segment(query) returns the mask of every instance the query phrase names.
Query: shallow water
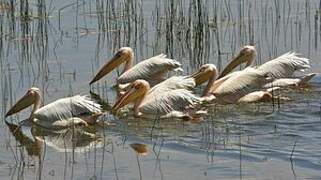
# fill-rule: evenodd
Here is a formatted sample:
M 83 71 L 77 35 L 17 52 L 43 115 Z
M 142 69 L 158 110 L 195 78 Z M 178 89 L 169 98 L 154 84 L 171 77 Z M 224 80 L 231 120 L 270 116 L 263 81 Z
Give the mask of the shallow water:
M 72 129 L 68 131 L 49 132 L 26 124 L 17 129 L 16 125 L 29 116 L 29 109 L 6 119 L 12 124 L 6 125 L 4 115 L 11 105 L 31 87 L 36 86 L 45 92 L 43 98 L 46 104 L 58 98 L 80 93 L 90 93 L 88 83 L 94 73 L 119 47 L 126 46 L 133 47 L 136 55 L 135 62 L 159 53 L 163 53 L 182 62 L 186 74 L 192 72 L 204 63 L 214 63 L 221 69 L 242 46 L 253 43 L 258 51 L 257 65 L 288 51 L 294 50 L 311 59 L 311 70 L 306 72 L 320 72 L 321 42 L 321 8 L 320 1 L 307 1 L 293 0 L 279 1 L 257 0 L 195 1 L 191 0 L 173 1 L 125 1 L 80 1 L 70 2 L 60 1 L 44 2 L 40 0 L 21 4 L 15 1 L 5 1 L 0 4 L 1 37 L 0 42 L 1 93 L 0 154 L 0 177 L 6 179 L 198 179 L 321 179 L 321 98 L 321 75 L 312 78 L 311 85 L 306 88 L 282 90 L 279 95 L 289 97 L 288 101 L 242 105 L 214 106 L 209 108 L 209 114 L 202 121 L 193 123 L 170 119 L 161 121 L 116 117 L 108 114 L 101 119 L 114 124 L 109 126 L 103 124 L 83 129 Z M 116 94 L 113 88 L 117 71 L 92 86 L 92 91 L 98 94 L 110 105 L 114 102 Z M 137 154 L 131 147 L 132 143 L 148 144 L 149 153 L 145 156 Z

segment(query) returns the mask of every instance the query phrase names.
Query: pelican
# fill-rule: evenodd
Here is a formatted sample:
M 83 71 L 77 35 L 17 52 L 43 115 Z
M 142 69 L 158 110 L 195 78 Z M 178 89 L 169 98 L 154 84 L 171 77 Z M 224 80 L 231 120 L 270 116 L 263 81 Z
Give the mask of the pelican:
M 264 90 L 260 90 L 249 93 L 242 97 L 237 100 L 237 103 L 245 103 L 262 102 L 267 102 L 272 101 L 274 97 L 273 96 L 273 91 L 279 90 L 281 88 L 279 87 L 274 87 Z M 284 99 L 283 96 L 282 99 Z
M 289 78 L 292 77 L 293 73 L 298 70 L 303 71 L 310 68 L 309 59 L 298 57 L 296 53 L 286 53 L 257 67 L 252 67 L 252 65 L 256 56 L 256 51 L 254 46 L 244 46 L 239 53 L 227 66 L 220 75 L 217 80 L 209 82 L 203 93 L 203 96 L 214 96 L 215 100 L 219 102 L 226 103 L 248 102 L 252 101 L 254 102 L 262 100 L 266 102 L 267 97 L 271 97 L 271 92 L 280 88 L 272 88 L 278 86 L 286 86 L 296 84 L 301 85 L 311 79 L 316 74 L 311 74 L 299 79 Z M 239 65 L 246 62 L 247 68 L 242 71 L 238 71 L 231 73 L 229 73 Z M 199 74 L 204 80 L 209 79 L 209 75 Z M 257 92 L 255 91 L 262 88 L 270 88 L 272 89 L 261 90 Z M 272 82 L 273 78 L 278 79 Z M 241 98 L 246 95 L 248 95 L 244 98 Z
M 260 66 L 254 67 L 263 73 L 268 73 L 270 77 L 275 78 L 273 79 L 288 78 L 292 78 L 293 75 L 295 71 L 303 71 L 309 68 L 310 68 L 310 64 L 309 59 L 297 56 L 300 55 L 294 52 L 288 52 L 274 59 L 268 61 Z M 227 75 L 228 74 L 239 65 L 246 62 L 246 67 L 254 66 L 253 65 L 254 61 L 256 57 L 256 50 L 254 46 L 244 46 L 240 51 L 238 55 L 234 58 L 231 61 L 222 72 L 218 78 L 219 79 Z
M 301 77 L 295 78 L 283 78 L 274 80 L 274 81 L 263 86 L 264 88 L 279 87 L 287 87 L 291 86 L 296 87 L 301 87 L 307 85 L 310 80 L 317 74 L 315 73 L 310 73 Z
M 235 73 L 233 78 L 216 91 L 215 91 L 218 86 L 229 78 L 220 79 L 218 83 L 215 82 L 218 72 L 216 66 L 213 64 L 203 64 L 197 72 L 191 75 L 187 76 L 174 76 L 162 82 L 151 88 L 150 92 L 156 94 L 177 89 L 181 89 L 192 90 L 197 86 L 204 83 L 204 82 L 208 81 L 207 85 L 203 92 L 203 100 L 207 102 L 213 102 L 214 99 L 218 103 L 233 103 L 250 102 L 267 101 L 272 99 L 272 91 L 280 88 L 275 87 L 265 90 L 255 91 L 253 90 L 259 89 L 263 85 L 268 82 L 272 78 L 268 78 L 263 75 L 261 75 L 253 69 L 252 70 L 248 69 L 241 73 L 239 71 L 238 75 Z M 209 92 L 213 92 L 212 95 L 208 96 Z M 212 87 L 214 82 L 216 87 Z M 241 80 L 246 79 L 247 81 Z M 225 94 L 223 98 L 223 94 Z M 246 96 L 243 98 L 241 97 Z
M 207 112 L 198 110 L 198 106 L 203 102 L 203 98 L 198 97 L 193 94 L 189 91 L 185 89 L 167 89 L 164 91 L 157 91 L 154 89 L 150 89 L 149 83 L 145 80 L 140 80 L 140 79 L 131 83 L 126 93 L 121 96 L 118 101 L 116 101 L 112 108 L 113 113 L 118 111 L 118 110 L 131 102 L 134 102 L 134 114 L 136 117 L 153 118 L 159 117 L 162 118 L 172 118 L 170 117 L 187 119 L 191 120 L 200 117 L 198 116 Z
M 94 77 L 90 82 L 90 84 L 94 83 L 109 73 L 118 66 L 123 63 L 125 64 L 123 71 L 117 79 L 117 84 L 127 84 L 132 82 L 138 79 L 143 79 L 147 81 L 152 85 L 154 85 L 164 80 L 168 72 L 172 70 L 177 71 L 182 71 L 181 64 L 177 61 L 172 59 L 166 58 L 166 55 L 162 54 L 158 55 L 142 61 L 137 64 L 133 67 L 134 54 L 132 48 L 128 47 L 121 47 L 116 53 L 111 60 L 101 67 Z M 124 86 L 119 86 L 122 87 Z
M 262 87 L 265 88 L 279 87 L 296 86 L 302 86 L 308 83 L 308 81 L 314 77 L 316 73 L 309 74 L 304 76 L 300 78 L 294 78 L 292 77 L 295 71 L 303 71 L 311 67 L 310 66 L 309 59 L 300 57 L 298 57 L 298 54 L 294 52 L 289 52 L 284 54 L 257 67 L 253 67 L 262 73 L 267 75 L 275 79 L 274 81 L 267 84 Z M 239 72 L 229 73 L 239 65 L 246 62 L 246 67 L 250 67 L 252 66 L 256 56 L 256 50 L 254 46 L 244 46 L 240 51 L 238 55 L 232 60 L 222 72 L 219 77 L 212 87 L 214 89 L 227 79 L 238 73 Z
M 214 64 L 206 64 L 202 65 L 198 72 L 197 72 L 190 76 L 194 78 L 196 84 L 199 85 L 207 81 L 208 82 L 203 92 L 202 96 L 206 102 L 214 102 L 222 104 L 237 103 L 248 103 L 255 102 L 268 101 L 272 100 L 273 96 L 272 97 L 273 92 L 281 88 L 275 86 L 267 89 L 262 89 L 262 86 L 267 83 L 272 81 L 272 78 L 266 76 L 266 73 L 261 72 L 253 68 L 247 68 L 243 71 L 240 71 L 229 74 L 220 79 L 216 79 L 218 73 L 217 69 Z M 161 85 L 162 83 L 158 84 Z
M 227 76 L 217 80 L 206 92 L 204 92 L 205 96 L 209 94 L 214 95 L 215 99 L 215 102 L 225 104 L 242 102 L 241 98 L 247 95 L 246 102 L 255 102 L 263 100 L 266 101 L 266 97 L 270 96 L 269 91 L 264 90 L 264 91 L 261 90 L 263 85 L 272 82 L 272 78 L 267 76 L 267 73 L 261 71 L 250 67 L 249 67 L 241 71 L 235 72 L 234 71 L 233 75 Z M 260 98 L 256 97 L 261 94 Z M 256 91 L 257 93 L 252 94 Z
M 150 91 L 156 94 L 156 93 L 160 93 L 177 89 L 195 90 L 194 89 L 194 88 L 202 84 L 206 81 L 209 81 L 208 86 L 212 84 L 215 80 L 217 76 L 217 71 L 218 73 L 216 66 L 213 64 L 205 64 L 200 67 L 198 71 L 191 75 L 179 76 L 173 76 L 154 86 Z M 205 90 L 208 88 L 210 87 L 206 87 Z
M 218 77 L 218 79 L 219 79 L 225 76 L 235 69 L 238 66 L 243 63 L 246 63 L 246 67 L 248 67 L 252 65 L 253 64 L 256 57 L 256 50 L 254 46 L 244 46 L 237 55 L 231 61 L 224 69 L 220 74 Z
M 31 105 L 33 105 L 33 109 L 30 116 L 29 120 L 38 125 L 45 128 L 52 129 L 60 129 L 70 127 L 75 125 L 78 126 L 85 126 L 96 121 L 98 116 L 103 114 L 103 109 L 102 111 L 101 105 L 93 101 L 86 96 L 78 95 L 71 97 L 63 98 L 55 101 L 45 106 L 43 106 L 41 101 L 42 97 L 41 92 L 38 88 L 32 86 L 27 92 L 6 114 L 5 117 L 7 117 L 16 113 L 17 113 Z

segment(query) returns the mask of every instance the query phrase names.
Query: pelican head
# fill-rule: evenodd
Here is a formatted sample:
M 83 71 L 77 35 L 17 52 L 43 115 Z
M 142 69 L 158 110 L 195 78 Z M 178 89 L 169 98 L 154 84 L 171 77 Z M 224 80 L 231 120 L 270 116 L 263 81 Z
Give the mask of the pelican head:
M 212 79 L 215 80 L 217 76 L 218 71 L 217 70 L 216 66 L 213 64 L 203 64 L 198 71 L 191 76 L 195 79 L 196 86 L 202 84 L 208 80 Z
M 130 103 L 131 102 L 137 101 L 139 99 L 143 98 L 143 96 L 147 93 L 150 88 L 150 86 L 148 82 L 144 80 L 138 79 L 130 84 L 127 91 L 123 94 L 113 106 L 112 109 L 113 112 L 115 112 L 124 106 Z
M 121 64 L 125 62 L 126 62 L 126 65 L 124 71 L 129 69 L 132 65 L 132 63 L 134 55 L 132 48 L 128 47 L 121 47 L 110 60 L 105 64 L 101 67 L 101 68 L 96 74 L 89 84 L 91 84 L 99 80 L 104 76 L 111 72 L 111 71 L 117 67 Z
M 268 102 L 272 100 L 273 99 L 273 95 L 272 94 L 268 92 L 264 92 L 264 95 L 263 93 L 262 97 L 260 101 L 264 102 Z
M 232 60 L 226 67 L 223 71 L 218 78 L 220 78 L 228 74 L 229 73 L 235 68 L 239 65 L 243 63 L 246 63 L 246 67 L 251 66 L 256 57 L 256 50 L 254 46 L 244 46 L 240 51 L 236 57 L 232 59 Z
M 5 117 L 7 117 L 13 114 L 17 113 L 33 104 L 37 104 L 35 103 L 40 102 L 40 98 L 41 92 L 38 88 L 34 87 L 31 87 L 27 92 L 19 101 L 15 103 L 13 107 L 6 113 Z

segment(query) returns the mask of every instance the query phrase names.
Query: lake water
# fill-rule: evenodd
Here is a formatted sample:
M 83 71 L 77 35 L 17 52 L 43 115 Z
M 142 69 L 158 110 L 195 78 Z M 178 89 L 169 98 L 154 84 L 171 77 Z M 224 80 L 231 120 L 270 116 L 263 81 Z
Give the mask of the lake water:
M 203 63 L 215 63 L 221 70 L 243 45 L 254 44 L 258 50 L 257 65 L 289 51 L 296 51 L 311 60 L 311 69 L 305 73 L 313 72 L 320 73 L 321 63 L 321 2 L 317 0 L 304 1 L 300 0 L 273 1 L 267 0 L 164 0 L 112 1 L 95 0 L 67 2 L 60 0 L 53 1 L 31 0 L 23 2 L 12 0 L 0 1 L 0 66 L 1 70 L 0 103 L 2 120 L 0 124 L 0 179 L 249 179 L 321 179 L 321 75 L 314 76 L 308 88 L 284 89 L 279 94 L 290 99 L 272 103 L 261 103 L 245 105 L 212 106 L 202 121 L 196 123 L 177 120 L 152 120 L 136 119 L 129 116 L 118 117 L 108 114 L 100 119 L 112 125 L 102 124 L 86 128 L 52 132 L 28 125 L 16 126 L 27 117 L 31 111 L 27 110 L 6 119 L 10 124 L 6 125 L 4 116 L 8 109 L 32 86 L 38 86 L 43 92 L 43 99 L 45 104 L 59 98 L 81 93 L 89 93 L 90 89 L 88 83 L 96 71 L 119 47 L 130 46 L 135 50 L 135 62 L 159 53 L 163 53 L 182 62 L 185 74 L 192 73 Z M 90 87 L 96 93 L 110 105 L 114 102 L 116 93 L 112 86 L 116 84 L 117 71 Z M 130 146 L 135 142 L 147 145 L 148 155 L 137 154 Z

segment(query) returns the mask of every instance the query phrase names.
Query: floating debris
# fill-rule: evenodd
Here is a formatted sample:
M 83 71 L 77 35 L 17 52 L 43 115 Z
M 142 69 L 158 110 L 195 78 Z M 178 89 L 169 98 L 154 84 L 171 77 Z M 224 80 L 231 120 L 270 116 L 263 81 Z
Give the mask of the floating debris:
M 148 154 L 148 146 L 144 144 L 136 143 L 131 144 L 130 145 L 139 155 L 143 155 L 144 156 Z

